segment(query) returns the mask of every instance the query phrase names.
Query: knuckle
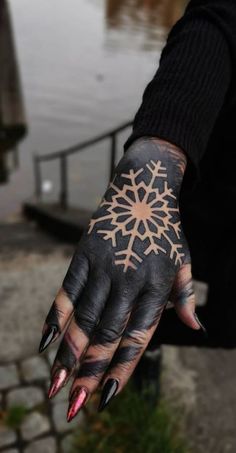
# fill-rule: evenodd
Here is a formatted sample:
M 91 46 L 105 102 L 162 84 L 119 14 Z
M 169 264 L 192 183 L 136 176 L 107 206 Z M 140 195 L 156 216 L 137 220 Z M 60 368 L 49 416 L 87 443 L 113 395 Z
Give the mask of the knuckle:
M 109 359 L 104 359 L 100 358 L 100 359 L 90 361 L 86 361 L 86 360 L 82 363 L 77 375 L 78 378 L 92 378 L 98 380 L 100 380 L 101 375 L 105 372 L 109 365 L 110 361 Z
M 75 321 L 79 328 L 87 334 L 85 335 L 89 335 L 94 328 L 94 327 L 96 324 L 96 317 L 93 313 L 88 310 L 83 312 L 75 311 L 74 315 Z
M 148 340 L 148 335 L 147 331 L 141 330 L 127 330 L 125 333 L 125 337 L 129 339 L 132 343 L 138 346 L 144 346 Z
M 61 307 L 62 304 L 58 301 L 57 297 L 55 300 L 55 306 L 54 308 L 57 316 L 59 320 L 64 320 L 68 316 L 65 310 L 64 311 Z
M 106 343 L 113 343 L 119 339 L 121 334 L 120 333 L 118 329 L 114 326 L 115 327 L 109 327 L 98 328 L 95 333 L 92 343 L 95 344 L 100 344 L 102 345 Z
M 92 368 L 91 370 L 87 369 L 85 370 L 83 366 L 79 369 L 79 370 L 77 374 L 77 379 L 81 379 L 85 378 L 88 379 L 90 378 L 98 381 L 99 379 L 100 381 L 100 377 Z
M 50 309 L 46 318 L 46 323 L 49 324 L 53 324 L 58 325 L 61 317 L 62 315 L 61 310 L 59 309 L 57 304 L 56 301 L 54 301 Z
M 76 365 L 77 363 L 77 359 L 75 355 L 68 344 L 67 341 L 63 340 L 60 346 L 56 355 L 55 362 L 55 363 L 59 363 L 58 362 L 64 367 L 69 370 L 73 369 Z

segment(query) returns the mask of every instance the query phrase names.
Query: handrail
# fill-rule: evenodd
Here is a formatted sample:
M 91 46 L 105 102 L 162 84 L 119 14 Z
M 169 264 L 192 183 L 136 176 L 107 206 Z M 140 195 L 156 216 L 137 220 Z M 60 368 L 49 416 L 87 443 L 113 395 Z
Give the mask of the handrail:
M 44 162 L 53 160 L 60 159 L 60 206 L 65 209 L 67 208 L 68 204 L 68 172 L 67 157 L 75 153 L 82 151 L 87 148 L 95 144 L 108 138 L 111 140 L 110 155 L 110 167 L 109 180 L 111 180 L 113 175 L 116 161 L 117 141 L 116 142 L 117 134 L 121 132 L 125 129 L 132 126 L 132 122 L 130 121 L 121 125 L 116 128 L 104 133 L 70 147 L 57 151 L 46 154 L 34 155 L 34 162 L 35 184 L 35 192 L 36 198 L 41 199 L 42 195 L 42 184 L 41 163 Z
M 97 136 L 92 139 L 89 139 L 85 141 L 72 146 L 68 148 L 53 152 L 47 154 L 37 155 L 33 157 L 39 161 L 47 161 L 56 159 L 66 155 L 67 156 L 83 150 L 84 149 L 97 143 L 98 142 L 110 137 L 112 135 L 116 135 L 120 132 L 127 128 L 132 126 L 132 121 L 130 121 L 123 124 L 116 128 L 104 133 Z

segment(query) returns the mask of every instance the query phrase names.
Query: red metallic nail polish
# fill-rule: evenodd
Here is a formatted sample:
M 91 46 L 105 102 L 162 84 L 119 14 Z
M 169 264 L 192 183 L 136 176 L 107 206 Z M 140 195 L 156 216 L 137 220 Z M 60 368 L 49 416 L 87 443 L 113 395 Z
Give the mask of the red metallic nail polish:
M 69 373 L 67 372 L 69 371 L 64 368 L 60 369 L 57 369 L 52 378 L 52 380 L 48 393 L 48 397 L 51 398 L 55 396 L 63 386 L 67 378 Z
M 67 416 L 67 421 L 69 422 L 76 416 L 79 411 L 84 405 L 87 398 L 88 394 L 87 390 L 83 387 L 80 387 L 76 389 L 75 390 L 72 394 L 69 405 Z

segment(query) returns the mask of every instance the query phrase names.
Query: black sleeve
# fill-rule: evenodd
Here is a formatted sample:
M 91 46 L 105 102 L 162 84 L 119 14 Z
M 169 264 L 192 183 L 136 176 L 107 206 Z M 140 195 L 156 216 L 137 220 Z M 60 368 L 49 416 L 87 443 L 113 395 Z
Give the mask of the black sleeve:
M 198 168 L 199 162 L 205 151 L 211 134 L 217 119 L 226 106 L 236 102 L 235 76 L 236 66 L 236 0 L 192 0 L 187 7 L 184 15 L 171 30 L 161 56 L 160 64 L 156 74 L 145 90 L 142 103 L 134 119 L 133 133 L 125 144 L 125 151 L 135 139 L 144 136 L 153 136 L 165 139 L 175 144 L 184 150 L 189 158 L 189 162 Z

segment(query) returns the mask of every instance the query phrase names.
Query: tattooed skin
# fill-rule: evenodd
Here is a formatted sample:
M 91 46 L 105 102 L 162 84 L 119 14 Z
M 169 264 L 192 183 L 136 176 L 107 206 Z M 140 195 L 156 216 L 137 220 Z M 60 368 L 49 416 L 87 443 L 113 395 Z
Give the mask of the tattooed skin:
M 176 221 L 176 214 L 178 214 L 178 208 L 176 204 L 177 199 L 172 189 L 168 187 L 166 168 L 160 160 L 150 160 L 144 167 L 136 171 L 130 169 L 128 173 L 122 173 L 120 179 L 121 185 L 123 180 L 123 187 L 119 188 L 115 183 L 117 177 L 115 177 L 103 201 L 100 206 L 101 215 L 91 220 L 88 232 L 89 235 L 96 226 L 97 233 L 102 235 L 104 240 L 111 240 L 112 245 L 116 250 L 114 264 L 123 266 L 123 271 L 126 272 L 129 267 L 136 270 L 138 266 L 143 260 L 143 255 L 147 256 L 153 252 L 157 255 L 159 253 L 169 254 L 171 259 L 174 259 L 175 264 L 180 263 L 184 253 L 180 253 L 183 248 L 180 242 L 180 221 Z M 123 238 L 127 238 L 126 245 L 124 249 L 119 243 L 119 233 Z M 138 241 L 144 244 L 142 252 L 141 246 L 137 244 Z M 105 229 L 98 229 L 98 228 L 104 225 Z M 103 216 L 103 208 L 105 212 Z
M 81 398 L 86 387 L 86 394 L 91 394 L 101 380 L 106 381 L 102 398 L 102 406 L 124 386 L 149 342 L 157 326 L 171 293 L 173 302 L 185 304 L 192 300 L 193 296 L 189 250 L 182 230 L 178 202 L 181 185 L 186 165 L 186 158 L 183 152 L 173 145 L 155 138 L 143 138 L 136 141 L 125 154 L 116 169 L 115 175 L 79 244 L 63 283 L 63 291 L 66 296 L 66 300 L 57 299 L 47 319 L 49 325 L 51 320 L 56 324 L 57 314 L 66 306 L 63 322 L 59 323 L 58 329 L 63 330 L 67 318 L 73 314 L 58 352 L 54 366 L 70 371 L 80 361 L 72 389 Z M 73 408 L 81 406 L 73 399 Z

